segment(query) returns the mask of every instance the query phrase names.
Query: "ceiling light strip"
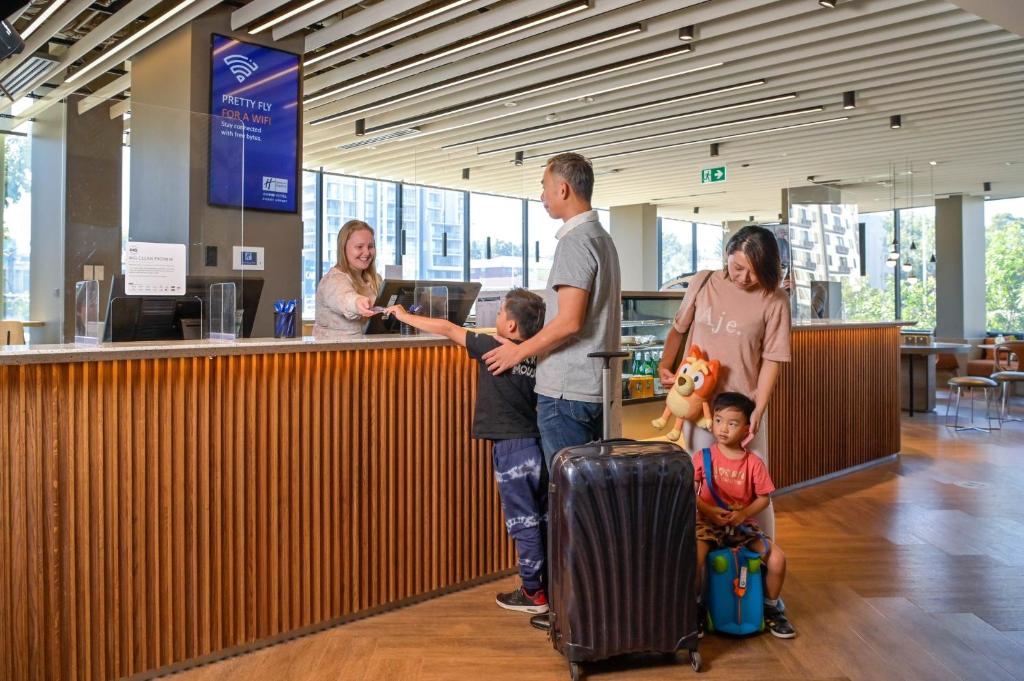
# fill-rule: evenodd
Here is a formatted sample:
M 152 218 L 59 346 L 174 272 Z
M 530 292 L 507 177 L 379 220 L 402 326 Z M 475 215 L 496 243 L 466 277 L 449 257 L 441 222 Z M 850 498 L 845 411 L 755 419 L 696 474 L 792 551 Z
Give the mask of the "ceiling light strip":
M 305 61 L 305 65 L 311 65 L 332 57 L 340 53 L 379 38 L 390 34 L 466 4 L 475 0 L 456 0 L 421 14 L 410 16 L 393 24 L 376 31 L 372 31 L 351 42 L 340 45 L 333 49 Z
M 760 80 L 698 92 L 637 105 L 619 108 L 603 112 L 533 126 L 442 146 L 443 149 L 457 148 L 514 137 L 533 132 L 583 123 L 683 102 L 714 95 L 762 85 L 768 81 Z M 751 106 L 756 104 L 795 98 L 795 93 L 774 97 L 764 98 L 741 103 L 710 108 L 676 115 L 680 117 L 693 116 Z M 555 139 L 565 139 L 577 136 L 600 133 L 614 127 L 587 131 Z M 513 147 L 518 148 L 529 145 L 525 143 Z M 642 125 L 644 122 L 624 125 Z M 544 142 L 553 140 L 541 140 Z
M 487 118 L 470 121 L 429 131 L 429 135 L 446 132 L 470 126 L 488 122 L 509 116 L 546 108 L 588 96 L 595 96 L 615 91 L 634 87 L 681 76 L 724 65 L 724 61 L 688 69 L 604 89 L 575 95 L 558 100 L 546 102 L 529 107 L 518 108 L 514 111 L 498 114 Z
M 337 117 L 351 116 L 441 90 L 528 65 L 546 59 L 562 55 L 640 32 L 643 27 L 638 23 L 610 31 L 592 38 L 588 38 L 537 53 L 524 58 L 501 63 L 497 65 L 421 87 L 338 113 Z M 306 98 L 303 103 L 308 104 L 338 94 L 332 89 Z M 330 104 L 326 102 L 313 108 Z
M 255 35 L 299 14 L 307 11 L 325 2 L 327 0 L 309 0 L 309 1 L 258 26 L 249 31 L 250 35 Z
M 478 46 L 528 29 L 590 8 L 586 2 L 559 11 L 553 14 L 537 18 L 524 24 L 517 25 L 490 35 L 485 35 L 473 41 L 447 49 L 432 53 L 403 65 L 391 68 L 375 75 L 365 77 L 334 89 L 332 93 L 336 94 L 356 88 L 425 64 L 446 57 L 471 49 Z M 312 64 L 308 60 L 305 65 Z
M 77 71 L 65 79 L 65 83 L 70 83 L 80 78 L 87 73 L 93 71 L 99 64 L 108 60 L 112 55 L 125 49 L 131 44 L 198 1 L 196 0 L 183 0 L 183 1 L 159 17 L 106 52 L 100 57 Z
M 682 45 L 639 57 L 636 57 L 583 71 L 572 77 L 549 79 L 536 84 L 513 89 L 490 97 L 483 97 L 404 119 L 378 125 L 368 129 L 372 131 L 397 127 L 406 127 L 438 118 L 493 104 L 498 101 L 531 95 L 592 78 L 603 76 L 687 54 L 693 51 L 690 45 Z M 690 72 L 697 69 L 689 69 L 683 72 Z
M 820 112 L 824 111 L 824 106 L 815 106 L 774 114 L 769 114 L 719 123 L 712 123 L 685 129 L 665 132 L 586 145 L 576 147 L 570 151 L 579 151 L 631 143 L 681 134 L 691 133 L 731 126 L 740 125 Z M 530 159 L 549 156 L 553 154 L 535 154 L 524 157 Z
M 32 33 L 33 33 L 61 7 L 67 0 L 55 0 L 40 14 L 39 14 L 25 30 L 21 32 L 21 38 L 26 41 Z
M 639 154 L 710 143 L 714 142 L 747 137 L 794 129 L 813 127 L 850 120 L 848 116 L 844 116 L 817 121 L 795 124 L 762 130 L 739 133 L 665 145 L 634 150 L 624 151 L 590 157 L 591 161 Z

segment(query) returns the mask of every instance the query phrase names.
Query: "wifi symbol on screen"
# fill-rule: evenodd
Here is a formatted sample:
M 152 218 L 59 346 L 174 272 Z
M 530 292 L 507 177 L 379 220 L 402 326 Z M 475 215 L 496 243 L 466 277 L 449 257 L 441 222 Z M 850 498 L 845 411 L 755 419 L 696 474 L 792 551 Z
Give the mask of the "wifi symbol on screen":
M 229 67 L 230 71 L 235 77 L 238 82 L 242 83 L 258 69 L 258 65 L 246 56 L 234 54 L 226 56 L 223 60 Z

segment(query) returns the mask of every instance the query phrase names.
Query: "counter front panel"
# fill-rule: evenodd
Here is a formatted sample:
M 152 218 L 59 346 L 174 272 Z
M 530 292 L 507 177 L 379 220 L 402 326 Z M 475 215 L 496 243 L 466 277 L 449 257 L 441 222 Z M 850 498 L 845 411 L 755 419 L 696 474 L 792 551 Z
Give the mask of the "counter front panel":
M 461 348 L 436 341 L 429 347 L 314 351 L 0 366 L 0 400 L 7 412 L 0 431 L 0 679 L 113 679 L 166 667 L 450 587 L 514 567 L 514 553 L 504 531 L 487 444 L 469 437 L 475 390 L 475 368 Z

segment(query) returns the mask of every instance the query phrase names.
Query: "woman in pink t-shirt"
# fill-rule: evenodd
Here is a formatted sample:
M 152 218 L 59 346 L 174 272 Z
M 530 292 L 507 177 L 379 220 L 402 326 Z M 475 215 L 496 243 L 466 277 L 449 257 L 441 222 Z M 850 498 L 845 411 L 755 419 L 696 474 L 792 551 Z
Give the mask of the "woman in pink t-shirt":
M 671 365 L 687 332 L 687 348 L 694 343 L 707 352 L 710 358 L 719 360 L 723 368 L 716 385 L 716 392 L 737 392 L 752 398 L 757 404 L 749 425 L 754 439 L 746 445 L 768 463 L 767 438 L 763 417 L 776 383 L 781 363 L 790 361 L 790 304 L 788 296 L 780 287 L 782 269 L 777 241 L 772 231 L 756 226 L 746 226 L 732 236 L 726 246 L 727 265 L 724 270 L 699 272 L 693 277 L 667 338 L 659 371 L 662 382 L 668 388 L 674 384 L 676 367 Z M 710 432 L 687 423 L 686 441 L 694 453 L 713 444 Z M 759 524 L 770 536 L 774 536 L 774 513 L 770 505 L 757 519 Z

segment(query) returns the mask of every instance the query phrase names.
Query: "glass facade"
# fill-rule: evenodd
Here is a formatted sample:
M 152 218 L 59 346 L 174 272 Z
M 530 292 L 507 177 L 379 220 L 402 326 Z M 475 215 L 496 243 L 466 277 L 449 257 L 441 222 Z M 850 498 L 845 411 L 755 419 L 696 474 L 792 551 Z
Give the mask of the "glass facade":
M 678 277 L 696 271 L 694 256 L 695 234 L 694 223 L 668 218 L 659 218 L 660 228 L 660 241 L 661 285 Z
M 504 290 L 523 285 L 523 203 L 521 199 L 483 194 L 470 193 L 470 281 L 480 281 L 483 289 Z
M 32 182 L 30 166 L 31 146 L 31 136 L 3 135 L 3 144 L 0 148 L 4 182 L 4 195 L 0 210 L 0 288 L 0 319 L 29 320 L 31 232 L 31 192 Z
M 986 244 L 986 289 L 987 323 L 988 329 L 996 332 L 1020 334 L 1024 329 L 1024 198 L 987 201 L 985 205 Z
M 529 288 L 534 289 L 545 288 L 553 261 L 554 252 L 557 244 L 556 234 L 562 223 L 559 219 L 551 219 L 541 202 L 532 200 L 527 202 L 528 238 L 528 272 Z
M 414 185 L 402 185 L 402 235 L 400 239 L 401 261 L 404 279 L 445 280 L 464 280 L 465 192 Z M 383 263 L 382 254 L 378 249 L 378 261 Z

